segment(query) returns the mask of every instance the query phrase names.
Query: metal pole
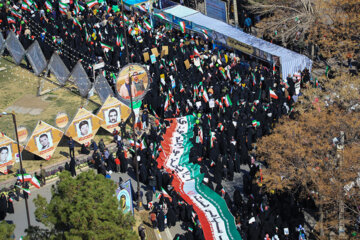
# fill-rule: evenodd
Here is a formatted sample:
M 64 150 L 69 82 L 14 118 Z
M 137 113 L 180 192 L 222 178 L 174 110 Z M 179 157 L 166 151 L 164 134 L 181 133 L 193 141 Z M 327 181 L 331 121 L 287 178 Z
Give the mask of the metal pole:
M 133 117 L 133 136 L 135 147 L 135 165 L 137 185 L 137 206 L 138 212 L 142 206 L 140 206 L 140 190 L 139 173 L 139 169 L 137 157 L 137 137 L 135 131 L 135 121 L 136 117 L 133 109 L 132 92 L 132 79 L 131 72 L 132 68 L 130 66 L 129 69 L 129 76 L 130 92 L 130 96 L 131 114 Z
M 18 151 L 20 162 L 20 169 L 22 176 L 22 181 L 24 185 L 24 174 L 22 162 L 22 156 L 20 152 L 20 149 L 18 135 L 17 127 L 15 114 L 13 113 L 11 113 L 13 120 L 15 128 L 15 132 L 17 144 Z M 25 198 L 26 213 L 27 215 L 28 227 L 29 229 L 31 225 L 30 223 L 29 210 L 27 198 Z
M 132 78 L 130 74 L 131 72 L 131 68 L 129 68 L 129 77 L 130 91 L 129 96 L 130 94 L 130 100 L 131 114 L 134 118 L 133 125 L 133 135 L 135 146 L 135 163 L 137 182 L 137 186 L 138 194 L 137 203 L 138 211 L 140 208 L 140 190 L 139 175 L 137 158 L 136 143 L 137 141 L 135 131 L 135 116 L 133 108 L 132 93 L 131 89 L 132 87 Z M 127 63 L 130 63 L 129 53 L 127 39 L 127 33 L 125 28 L 124 11 L 124 5 L 123 0 L 121 0 L 121 8 L 123 19 L 123 26 L 125 42 L 126 55 L 126 59 Z M 119 0 L 117 0 L 118 5 L 119 4 Z

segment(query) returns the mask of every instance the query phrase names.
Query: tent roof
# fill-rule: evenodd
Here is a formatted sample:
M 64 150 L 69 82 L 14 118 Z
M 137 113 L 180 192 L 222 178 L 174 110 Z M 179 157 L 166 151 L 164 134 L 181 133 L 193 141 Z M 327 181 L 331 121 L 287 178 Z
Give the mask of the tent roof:
M 129 5 L 137 5 L 138 4 L 147 2 L 147 0 L 124 0 L 124 4 Z
M 183 18 L 190 15 L 199 13 L 199 12 L 190 8 L 185 7 L 181 5 L 176 5 L 173 7 L 171 7 L 163 11 L 174 16 L 181 18 Z
M 282 70 L 283 78 L 286 78 L 288 74 L 292 74 L 307 67 L 309 69 L 311 69 L 312 61 L 305 56 L 269 42 L 246 33 L 241 30 L 230 25 L 217 19 L 211 18 L 199 12 L 180 5 L 163 10 L 168 13 L 194 23 L 198 25 L 217 32 L 237 40 L 238 41 L 254 47 L 270 54 L 276 56 L 280 57 L 280 61 L 282 66 Z

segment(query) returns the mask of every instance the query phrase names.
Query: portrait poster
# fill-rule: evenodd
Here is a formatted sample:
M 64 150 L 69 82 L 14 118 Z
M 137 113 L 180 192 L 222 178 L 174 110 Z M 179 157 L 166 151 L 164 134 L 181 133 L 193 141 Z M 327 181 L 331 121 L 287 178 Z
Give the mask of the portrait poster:
M 116 98 L 112 96 L 109 96 L 104 103 L 97 114 L 97 116 L 103 120 L 101 127 L 108 131 L 108 132 L 112 133 L 115 129 L 119 131 L 120 129 L 119 124 L 123 119 L 124 123 L 128 117 L 129 117 L 131 113 L 131 109 L 126 105 L 121 102 Z
M 190 63 L 188 59 L 187 58 L 184 62 L 185 66 L 187 70 L 190 68 Z
M 129 64 L 123 67 L 118 75 L 116 82 L 116 89 L 117 94 L 123 101 L 125 103 L 130 107 L 130 93 L 133 101 L 137 101 L 142 100 L 146 93 L 148 89 L 150 84 L 150 80 L 149 75 L 147 69 L 143 66 L 139 64 Z
M 4 134 L 0 132 L 0 172 L 4 174 L 8 174 L 8 169 L 13 165 L 14 165 L 18 156 L 18 151 L 16 142 L 8 137 Z
M 165 56 L 165 50 L 162 50 L 161 53 L 160 57 L 163 58 L 161 57 Z
M 144 62 L 145 62 L 149 61 L 150 57 L 149 58 L 149 54 L 150 53 L 146 52 L 144 54 L 143 52 Z
M 153 53 L 152 55 L 150 55 L 151 62 L 153 65 L 156 61 L 156 57 Z
M 119 188 L 117 189 L 116 190 L 116 196 L 118 200 L 120 205 L 120 209 L 126 214 L 126 213 L 131 212 L 133 216 L 134 212 L 133 203 L 131 187 L 131 181 L 129 178 L 129 180 L 121 184 Z
M 57 146 L 61 140 L 63 133 L 62 131 L 42 121 L 39 121 L 32 134 L 30 137 L 25 149 L 30 152 L 46 160 L 50 160 Z
M 169 52 L 168 47 L 169 46 L 162 46 L 162 52 L 164 52 L 164 55 L 168 55 Z
M 100 127 L 103 121 L 102 119 L 93 114 L 89 111 L 83 108 L 80 108 L 71 123 L 70 123 L 65 135 L 69 137 L 72 137 L 74 141 L 78 142 L 79 144 L 83 144 L 86 146 L 88 146 Z
M 156 56 L 157 58 L 159 55 L 159 53 L 157 48 L 152 48 L 151 50 L 152 54 Z

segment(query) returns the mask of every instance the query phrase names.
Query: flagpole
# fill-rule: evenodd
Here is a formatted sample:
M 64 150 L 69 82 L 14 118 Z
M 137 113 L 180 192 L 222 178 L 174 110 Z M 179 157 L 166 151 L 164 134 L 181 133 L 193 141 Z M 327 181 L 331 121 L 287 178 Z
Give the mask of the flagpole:
M 129 70 L 129 76 L 130 94 L 130 98 L 131 114 L 133 117 L 133 135 L 135 150 L 135 166 L 137 185 L 137 209 L 139 212 L 142 208 L 140 198 L 140 191 L 139 172 L 139 168 L 137 156 L 137 137 L 135 131 L 135 122 L 136 118 L 133 107 L 132 88 L 132 78 L 131 74 L 132 68 L 130 65 Z
M 16 139 L 18 151 L 20 163 L 20 169 L 22 177 L 22 184 L 24 184 L 25 183 L 24 178 L 24 172 L 22 162 L 22 156 L 20 152 L 19 140 L 18 135 L 17 127 L 15 114 L 14 113 L 10 113 L 2 112 L 1 114 L 0 112 L 0 116 L 3 115 L 12 115 L 13 123 L 14 123 Z M 25 201 L 26 212 L 27 216 L 28 228 L 32 227 L 31 226 L 30 221 L 29 210 L 27 198 L 24 197 Z
M 134 118 L 133 125 L 133 137 L 135 145 L 135 163 L 137 182 L 137 189 L 138 193 L 137 200 L 137 207 L 139 211 L 143 207 L 141 206 L 140 205 L 140 191 L 139 174 L 139 170 L 137 158 L 136 143 L 135 124 L 135 114 L 133 108 L 133 102 L 132 89 L 131 91 L 132 85 L 132 78 L 130 74 L 131 74 L 131 67 L 129 67 L 129 72 L 130 96 L 130 100 L 131 114 Z M 127 39 L 127 32 L 125 28 L 124 9 L 124 5 L 123 0 L 121 0 L 121 8 L 123 19 L 123 28 L 125 41 L 126 55 L 126 60 L 127 64 L 130 63 L 129 53 Z M 117 4 L 119 5 L 119 0 L 117 0 Z

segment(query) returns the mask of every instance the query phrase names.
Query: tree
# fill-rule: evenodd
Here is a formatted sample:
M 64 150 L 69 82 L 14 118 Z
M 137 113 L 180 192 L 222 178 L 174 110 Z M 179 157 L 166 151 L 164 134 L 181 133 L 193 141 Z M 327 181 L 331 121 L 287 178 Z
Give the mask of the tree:
M 330 79 L 323 76 L 318 78 L 319 86 L 315 87 L 309 85 L 305 88 L 302 89 L 302 97 L 299 97 L 299 101 L 295 105 L 296 110 L 302 113 L 313 110 L 317 110 L 318 111 L 330 105 L 336 105 L 336 107 L 344 111 L 358 111 L 360 108 L 360 97 L 359 76 L 352 76 L 351 74 L 345 73 L 339 71 L 335 73 L 334 77 Z
M 10 224 L 5 221 L 0 221 L 0 233 L 1 239 L 8 240 L 13 239 L 13 235 L 15 227 L 15 225 L 14 224 Z
M 350 55 L 354 56 L 356 51 L 359 50 L 360 28 L 360 2 L 357 0 L 265 0 L 248 0 L 251 4 L 248 8 L 254 13 L 264 16 L 262 21 L 256 25 L 260 30 L 260 32 L 272 39 L 280 41 L 286 46 L 288 43 L 295 44 L 302 42 L 307 42 L 319 46 L 320 53 L 327 58 L 335 57 L 339 59 L 345 59 Z
M 359 163 L 360 149 L 360 112 L 346 112 L 341 110 L 334 105 L 320 110 L 310 110 L 298 116 L 296 120 L 291 120 L 283 117 L 280 122 L 274 129 L 273 133 L 260 139 L 258 143 L 258 156 L 268 164 L 268 168 L 263 170 L 264 182 L 268 190 L 288 191 L 299 194 L 303 198 L 311 196 L 319 209 L 320 220 L 316 228 L 319 234 L 319 238 L 328 239 L 325 235 L 332 231 L 337 233 L 339 228 L 339 204 L 342 200 L 345 205 L 345 213 L 344 222 L 347 228 L 347 233 L 351 232 L 351 226 L 355 226 L 356 218 L 360 216 L 359 204 L 360 200 L 360 167 Z M 345 134 L 345 142 L 343 150 L 339 150 L 339 135 L 342 130 Z
M 66 171 L 60 174 L 60 180 L 52 190 L 52 198 L 49 204 L 44 197 L 38 196 L 34 201 L 36 208 L 35 217 L 51 230 L 50 238 L 59 239 L 137 239 L 136 235 L 132 230 L 134 223 L 134 219 L 130 214 L 124 215 L 119 208 L 119 203 L 115 196 L 116 186 L 114 182 L 101 175 L 97 175 L 92 171 L 82 173 L 75 178 L 71 177 L 69 172 Z

